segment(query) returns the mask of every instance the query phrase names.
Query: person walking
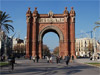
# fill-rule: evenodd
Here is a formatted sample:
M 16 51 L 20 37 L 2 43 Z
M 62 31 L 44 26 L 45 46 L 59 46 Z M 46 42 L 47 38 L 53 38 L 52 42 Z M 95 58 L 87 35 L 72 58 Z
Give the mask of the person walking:
M 60 57 L 56 56 L 56 61 L 57 65 L 59 62 L 59 58 Z
M 36 58 L 37 62 L 38 64 L 39 58 L 38 54 Z
M 33 62 L 35 62 L 36 58 L 37 57 L 33 56 Z
M 60 63 L 61 58 L 62 57 L 58 56 L 58 62 Z
M 70 56 L 68 55 L 66 56 L 65 57 L 66 65 L 68 66 L 70 60 Z
M 74 56 L 72 54 L 72 62 L 74 62 Z
M 50 56 L 50 63 L 52 63 L 52 56 Z
M 12 72 L 14 69 L 15 58 L 13 54 L 12 56 L 11 64 L 12 66 Z
M 32 56 L 30 54 L 29 60 L 33 59 L 32 58 Z
M 8 59 L 10 66 L 10 70 L 12 70 L 13 72 L 14 68 L 15 58 L 13 54 L 11 56 L 10 55 Z M 9 70 L 9 72 L 10 72 L 10 71 Z
M 50 59 L 47 55 L 47 63 L 49 63 Z

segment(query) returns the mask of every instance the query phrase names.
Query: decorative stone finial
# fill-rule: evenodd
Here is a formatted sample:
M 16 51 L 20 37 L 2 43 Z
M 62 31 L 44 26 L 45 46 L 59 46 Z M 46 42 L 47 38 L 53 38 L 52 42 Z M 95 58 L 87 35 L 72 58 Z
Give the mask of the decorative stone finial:
M 37 7 L 35 7 L 35 11 L 34 9 L 33 14 L 38 14 Z
M 27 15 L 31 14 L 30 8 L 29 6 L 27 13 L 26 12 Z
M 70 16 L 75 16 L 75 12 L 73 8 L 74 7 L 71 7 Z
M 35 7 L 35 11 L 37 11 L 37 7 Z
M 30 7 L 27 9 L 30 10 Z
M 65 6 L 64 14 L 68 14 L 67 6 L 66 8 Z
M 65 10 L 67 10 L 67 7 L 65 7 Z
M 74 7 L 71 7 L 72 11 Z

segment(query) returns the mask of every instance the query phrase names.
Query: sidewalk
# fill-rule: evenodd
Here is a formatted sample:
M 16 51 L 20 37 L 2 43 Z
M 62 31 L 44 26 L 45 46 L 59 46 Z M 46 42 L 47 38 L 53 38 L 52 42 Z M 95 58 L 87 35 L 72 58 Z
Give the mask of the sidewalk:
M 94 60 L 96 61 L 92 60 L 88 59 L 90 58 L 81 58 L 79 59 L 75 59 L 75 62 L 80 63 L 100 63 L 100 59 L 98 60 Z
M 81 58 L 79 59 L 75 59 L 75 62 L 78 63 L 79 63 L 87 65 L 96 67 L 100 68 L 100 66 L 96 64 L 97 65 L 93 65 L 92 63 L 100 63 L 100 59 L 98 60 L 94 60 L 96 61 L 92 60 L 88 59 L 90 58 Z M 87 64 L 90 63 L 91 63 L 91 64 Z

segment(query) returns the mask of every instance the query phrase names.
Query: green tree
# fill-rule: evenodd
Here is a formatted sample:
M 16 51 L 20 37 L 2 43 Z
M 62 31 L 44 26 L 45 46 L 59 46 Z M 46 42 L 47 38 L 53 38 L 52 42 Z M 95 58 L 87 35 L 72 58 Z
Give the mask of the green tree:
M 59 55 L 59 47 L 56 47 L 53 52 L 53 54 L 58 55 Z
M 47 45 L 43 45 L 43 56 L 50 56 L 51 55 L 50 52 L 49 47 L 48 49 Z
M 88 49 L 92 54 L 93 52 L 93 43 L 89 43 L 88 48 Z
M 12 23 L 14 21 L 8 19 L 11 18 L 8 13 L 7 15 L 6 12 L 4 12 L 0 11 L 0 32 L 3 31 L 7 32 L 8 34 L 10 29 L 11 30 L 14 31 L 14 27 L 8 23 Z

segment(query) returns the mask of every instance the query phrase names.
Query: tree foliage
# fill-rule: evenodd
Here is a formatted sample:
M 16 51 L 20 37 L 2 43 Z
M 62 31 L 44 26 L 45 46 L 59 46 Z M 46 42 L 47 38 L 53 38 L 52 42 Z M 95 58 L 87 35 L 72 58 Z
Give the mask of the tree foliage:
M 50 56 L 50 51 L 48 47 L 46 46 L 48 45 L 43 45 L 43 56 Z
M 11 18 L 8 13 L 7 15 L 6 12 L 4 12 L 0 11 L 0 31 L 4 31 L 9 33 L 9 29 L 10 30 L 14 31 L 14 27 L 10 24 L 8 24 L 13 22 L 14 21 L 8 19 Z
M 88 48 L 89 51 L 92 52 L 93 52 L 93 43 L 89 43 Z
M 53 52 L 53 54 L 58 55 L 59 55 L 59 47 L 56 47 Z

